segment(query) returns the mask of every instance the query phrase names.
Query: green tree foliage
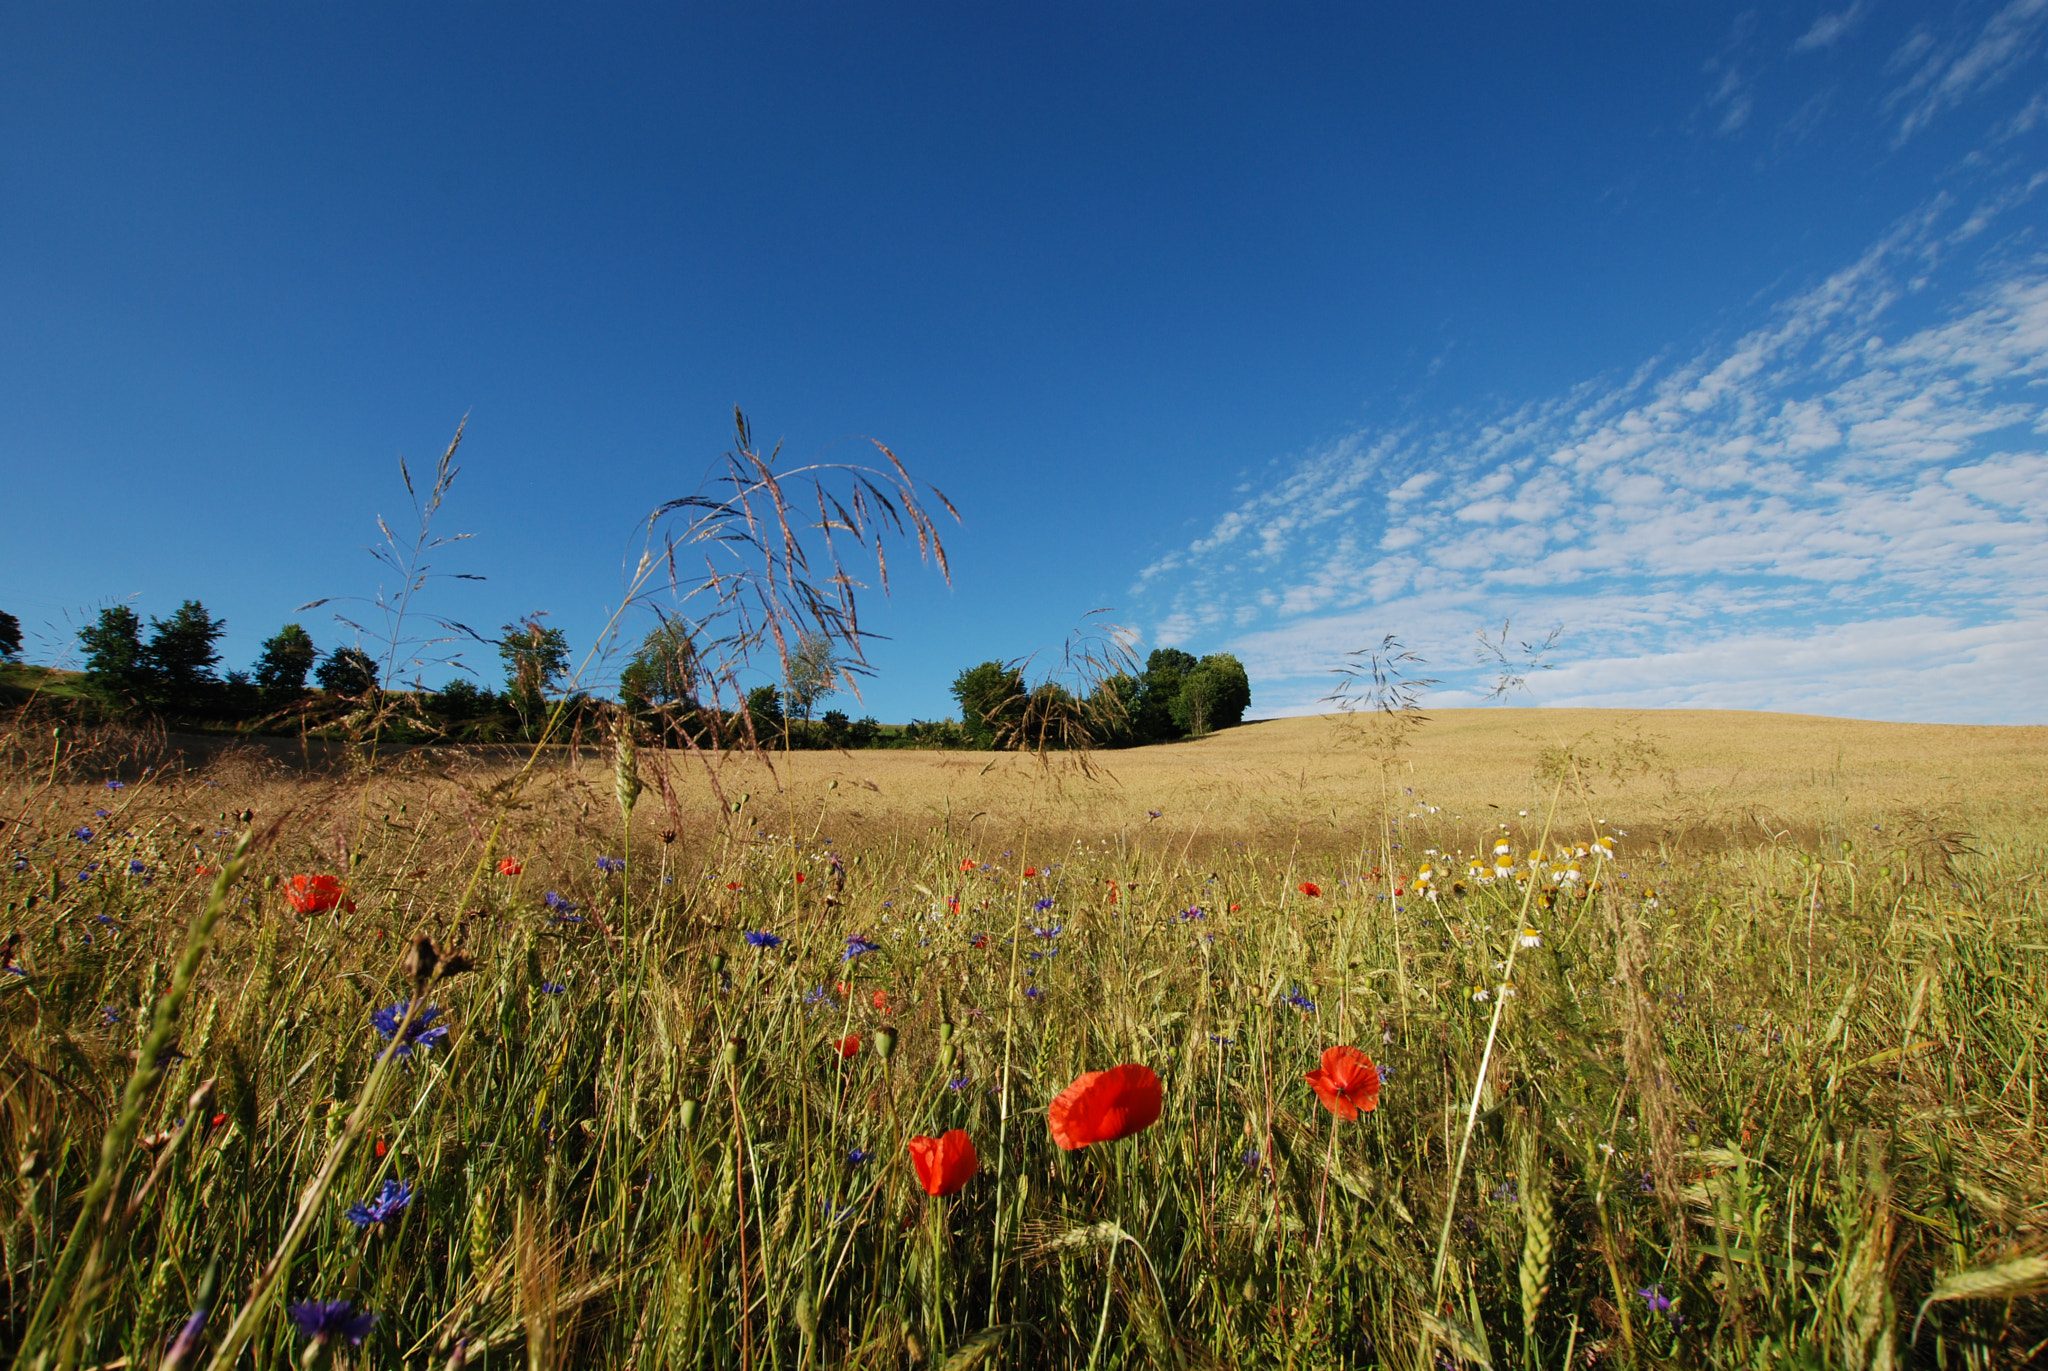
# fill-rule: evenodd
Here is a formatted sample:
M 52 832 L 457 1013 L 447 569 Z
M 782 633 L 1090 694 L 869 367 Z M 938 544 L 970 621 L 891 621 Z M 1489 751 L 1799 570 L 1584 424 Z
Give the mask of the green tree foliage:
M 529 735 L 546 713 L 548 695 L 561 687 L 569 672 L 569 650 L 565 631 L 542 625 L 543 612 L 535 612 L 517 622 L 504 625 L 499 646 L 506 673 L 507 697 Z
M 277 708 L 297 700 L 305 692 L 307 680 L 318 658 L 318 650 L 308 632 L 298 623 L 289 623 L 264 642 L 253 669 L 253 681 L 267 707 Z
M 1232 654 L 1220 653 L 1204 657 L 1183 676 L 1180 691 L 1170 707 L 1170 718 L 1182 734 L 1200 737 L 1219 728 L 1232 727 L 1241 722 L 1251 698 L 1248 675 L 1240 662 Z
M 377 685 L 377 664 L 363 649 L 351 646 L 337 650 L 321 662 L 316 673 L 316 679 L 322 689 L 338 696 L 355 697 L 367 694 Z
M 987 661 L 963 671 L 956 677 L 949 690 L 961 708 L 961 729 L 971 747 L 985 749 L 995 746 L 1000 738 L 1014 732 L 1022 720 L 1027 700 L 1027 693 L 1021 672 L 1015 667 L 996 661 Z
M 787 722 L 779 690 L 770 684 L 751 689 L 747 694 L 744 710 L 750 720 L 754 736 L 764 746 L 772 739 L 787 741 Z
M 620 675 L 620 692 L 627 703 L 643 710 L 661 706 L 678 705 L 695 709 L 701 664 L 693 641 L 686 627 L 679 620 L 668 619 L 649 632 Z
M 18 661 L 22 654 L 22 635 L 19 619 L 11 613 L 0 611 L 0 660 L 11 662 Z
M 457 677 L 443 686 L 434 698 L 434 708 L 444 718 L 452 722 L 462 722 L 485 717 L 495 710 L 499 702 L 497 694 L 464 677 Z
M 81 630 L 79 637 L 86 673 L 94 685 L 120 701 L 140 702 L 144 694 L 143 653 L 140 617 L 126 604 L 103 607 L 94 623 Z
M 225 621 L 211 618 L 198 600 L 185 600 L 167 621 L 151 617 L 151 637 L 143 649 L 142 666 L 153 702 L 174 714 L 192 714 L 210 703 L 218 680 L 215 670 L 220 659 L 215 646 L 225 630 Z
M 823 634 L 805 633 L 789 653 L 786 668 L 789 711 L 798 718 L 808 722 L 818 701 L 836 692 L 839 665 L 832 640 Z
M 1132 731 L 1137 742 L 1146 743 L 1169 741 L 1184 735 L 1184 729 L 1173 717 L 1187 675 L 1197 667 L 1198 661 L 1193 655 L 1179 649 L 1161 648 L 1149 654 L 1132 713 Z

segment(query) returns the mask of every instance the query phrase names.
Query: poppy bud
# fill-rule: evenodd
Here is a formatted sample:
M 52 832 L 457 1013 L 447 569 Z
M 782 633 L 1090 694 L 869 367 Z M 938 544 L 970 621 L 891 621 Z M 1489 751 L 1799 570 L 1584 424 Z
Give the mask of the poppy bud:
M 725 969 L 728 959 L 726 953 L 713 953 L 708 959 L 710 970 L 715 974 L 722 973 Z
M 267 874 L 262 879 L 262 889 L 266 892 L 274 890 L 278 881 L 274 874 Z
M 816 1314 L 808 1290 L 799 1293 L 795 1306 L 795 1318 L 800 1331 L 807 1337 L 814 1337 L 816 1332 Z
M 698 1101 L 694 1099 L 685 1099 L 681 1104 L 679 1110 L 679 1123 L 682 1130 L 688 1132 L 693 1128 L 699 1116 L 701 1107 Z
M 939 1035 L 942 1043 L 949 1043 L 953 1036 L 955 1031 L 955 1025 L 949 1021 L 942 1021 L 939 1026 Z
M 892 1057 L 898 1042 L 898 1032 L 894 1027 L 885 1026 L 877 1029 L 873 1036 L 874 1049 L 880 1059 L 886 1061 Z
M 361 866 L 365 860 L 364 854 L 360 852 L 351 853 L 349 861 L 351 866 Z
M 943 1043 L 938 1054 L 938 1061 L 941 1068 L 951 1068 L 955 1061 L 957 1056 L 957 1049 L 953 1043 Z
M 237 820 L 242 823 L 247 824 L 253 821 L 254 815 L 253 809 L 245 808 L 236 814 Z
M 736 1035 L 727 1039 L 723 1046 L 721 1060 L 726 1066 L 737 1066 L 745 1057 L 746 1044 L 743 1037 Z

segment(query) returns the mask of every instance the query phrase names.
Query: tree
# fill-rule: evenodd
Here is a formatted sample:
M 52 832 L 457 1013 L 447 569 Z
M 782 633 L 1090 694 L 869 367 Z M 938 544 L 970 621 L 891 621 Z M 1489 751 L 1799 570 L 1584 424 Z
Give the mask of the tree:
M 763 685 L 750 690 L 747 695 L 744 710 L 750 720 L 755 740 L 764 743 L 772 737 L 785 736 L 787 723 L 778 689 L 771 685 Z
M 22 654 L 22 638 L 20 622 L 17 617 L 8 612 L 0 611 L 0 660 L 11 662 L 18 661 Z
M 1193 655 L 1179 649 L 1161 648 L 1149 654 L 1133 711 L 1133 732 L 1140 743 L 1168 741 L 1183 736 L 1186 730 L 1173 716 L 1187 674 L 1198 666 L 1198 661 Z
M 987 661 L 959 673 L 949 690 L 960 706 L 962 718 L 961 728 L 972 748 L 985 749 L 994 747 L 1000 735 L 1014 730 L 1023 715 L 1026 693 L 1021 671 L 998 661 Z
M 308 676 L 318 658 L 318 650 L 310 635 L 298 623 L 289 623 L 264 642 L 253 669 L 253 678 L 266 706 L 276 708 L 291 703 L 305 693 Z
M 117 698 L 135 701 L 143 696 L 143 649 L 140 636 L 141 622 L 135 611 L 126 605 L 113 605 L 102 609 L 96 621 L 79 632 L 86 673 L 93 684 Z
M 701 666 L 695 644 L 681 621 L 668 618 L 648 633 L 620 675 L 620 692 L 627 702 L 644 709 L 662 705 L 679 705 L 695 709 L 696 691 Z
M 805 632 L 787 658 L 787 697 L 791 711 L 807 723 L 818 701 L 837 692 L 838 661 L 832 640 L 823 634 Z
M 457 677 L 442 687 L 435 697 L 434 706 L 442 716 L 452 722 L 461 722 L 485 716 L 496 707 L 498 700 L 494 692 L 482 687 L 465 677 Z
M 143 649 L 141 663 L 145 681 L 156 701 L 171 713 L 190 714 L 205 705 L 218 681 L 215 671 L 220 659 L 215 646 L 225 630 L 225 621 L 210 618 L 199 600 L 185 600 L 168 620 L 151 619 L 151 637 Z
M 377 663 L 360 647 L 351 646 L 337 650 L 320 663 L 316 675 L 317 682 L 323 690 L 342 697 L 356 697 L 368 694 L 377 684 Z
M 1247 672 L 1232 654 L 1220 653 L 1204 657 L 1182 677 L 1181 688 L 1170 709 L 1171 721 L 1185 734 L 1196 736 L 1240 723 L 1250 702 L 1250 687 Z
M 568 673 L 568 644 L 564 630 L 542 626 L 543 612 L 534 612 L 521 621 L 505 625 L 499 646 L 506 673 L 508 698 L 529 733 L 546 709 L 548 693 L 559 689 Z

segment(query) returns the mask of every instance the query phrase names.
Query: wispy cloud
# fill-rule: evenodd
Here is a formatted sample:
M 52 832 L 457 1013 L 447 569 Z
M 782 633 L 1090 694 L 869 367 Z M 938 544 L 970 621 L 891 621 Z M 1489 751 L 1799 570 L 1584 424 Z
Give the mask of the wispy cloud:
M 2014 0 L 1992 14 L 1979 29 L 1941 40 L 1924 27 L 1915 30 L 1896 51 L 1888 66 L 1905 77 L 1886 98 L 1886 107 L 1900 112 L 1894 140 L 1902 143 L 1945 111 L 2001 82 L 2037 52 L 2043 23 L 2048 23 L 2048 0 Z
M 1300 458 L 1221 515 L 1207 534 L 1143 572 L 1139 597 L 1154 610 L 1154 639 L 1226 644 L 1247 660 L 1265 713 L 1313 709 L 1339 654 L 1390 630 L 1454 669 L 1471 663 L 1473 632 L 1487 624 L 1566 625 L 1567 664 L 1536 681 L 1545 702 L 1626 705 L 1708 704 L 1891 717 L 1989 721 L 2038 720 L 2048 640 L 2048 260 L 1991 255 L 1972 265 L 1974 284 L 1941 308 L 1928 282 L 1964 243 L 2033 191 L 2031 180 L 1970 206 L 1942 196 L 1900 222 L 1867 252 L 1731 341 L 1485 420 L 1355 434 Z M 1448 703 L 1476 698 L 1476 674 L 1451 670 Z
M 1821 13 L 1805 34 L 1794 43 L 1793 51 L 1800 52 L 1829 48 L 1849 35 L 1862 18 L 1866 8 L 1863 0 L 1856 0 L 1845 10 Z

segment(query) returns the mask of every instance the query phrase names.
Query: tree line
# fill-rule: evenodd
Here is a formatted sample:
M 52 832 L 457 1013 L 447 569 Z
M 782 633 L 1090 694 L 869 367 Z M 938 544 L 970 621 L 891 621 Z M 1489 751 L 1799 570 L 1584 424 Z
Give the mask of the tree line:
M 128 605 L 108 605 L 77 635 L 85 677 L 100 706 L 114 714 L 143 714 L 175 722 L 234 724 L 247 729 L 325 730 L 375 700 L 386 735 L 485 741 L 535 737 L 559 710 L 575 723 L 617 706 L 672 746 L 722 747 L 738 742 L 780 749 L 1121 747 L 1195 737 L 1240 723 L 1251 699 L 1244 667 L 1229 653 L 1201 657 L 1171 647 L 1151 652 L 1143 671 L 1114 671 L 1079 695 L 1056 683 L 1026 684 L 1022 664 L 988 661 L 961 671 L 950 687 L 961 718 L 890 725 L 820 705 L 852 685 L 854 670 L 828 638 L 802 634 L 783 653 L 782 682 L 754 687 L 741 699 L 717 701 L 686 626 L 667 620 L 646 635 L 620 673 L 618 701 L 603 701 L 574 685 L 567 634 L 536 612 L 504 626 L 494 643 L 503 669 L 502 689 L 460 675 L 437 690 L 393 688 L 385 668 L 359 645 L 322 652 L 302 624 L 289 622 L 264 641 L 248 668 L 223 670 L 218 646 L 227 624 L 190 598 L 166 618 L 144 618 Z M 21 660 L 19 620 L 0 611 L 0 662 Z

